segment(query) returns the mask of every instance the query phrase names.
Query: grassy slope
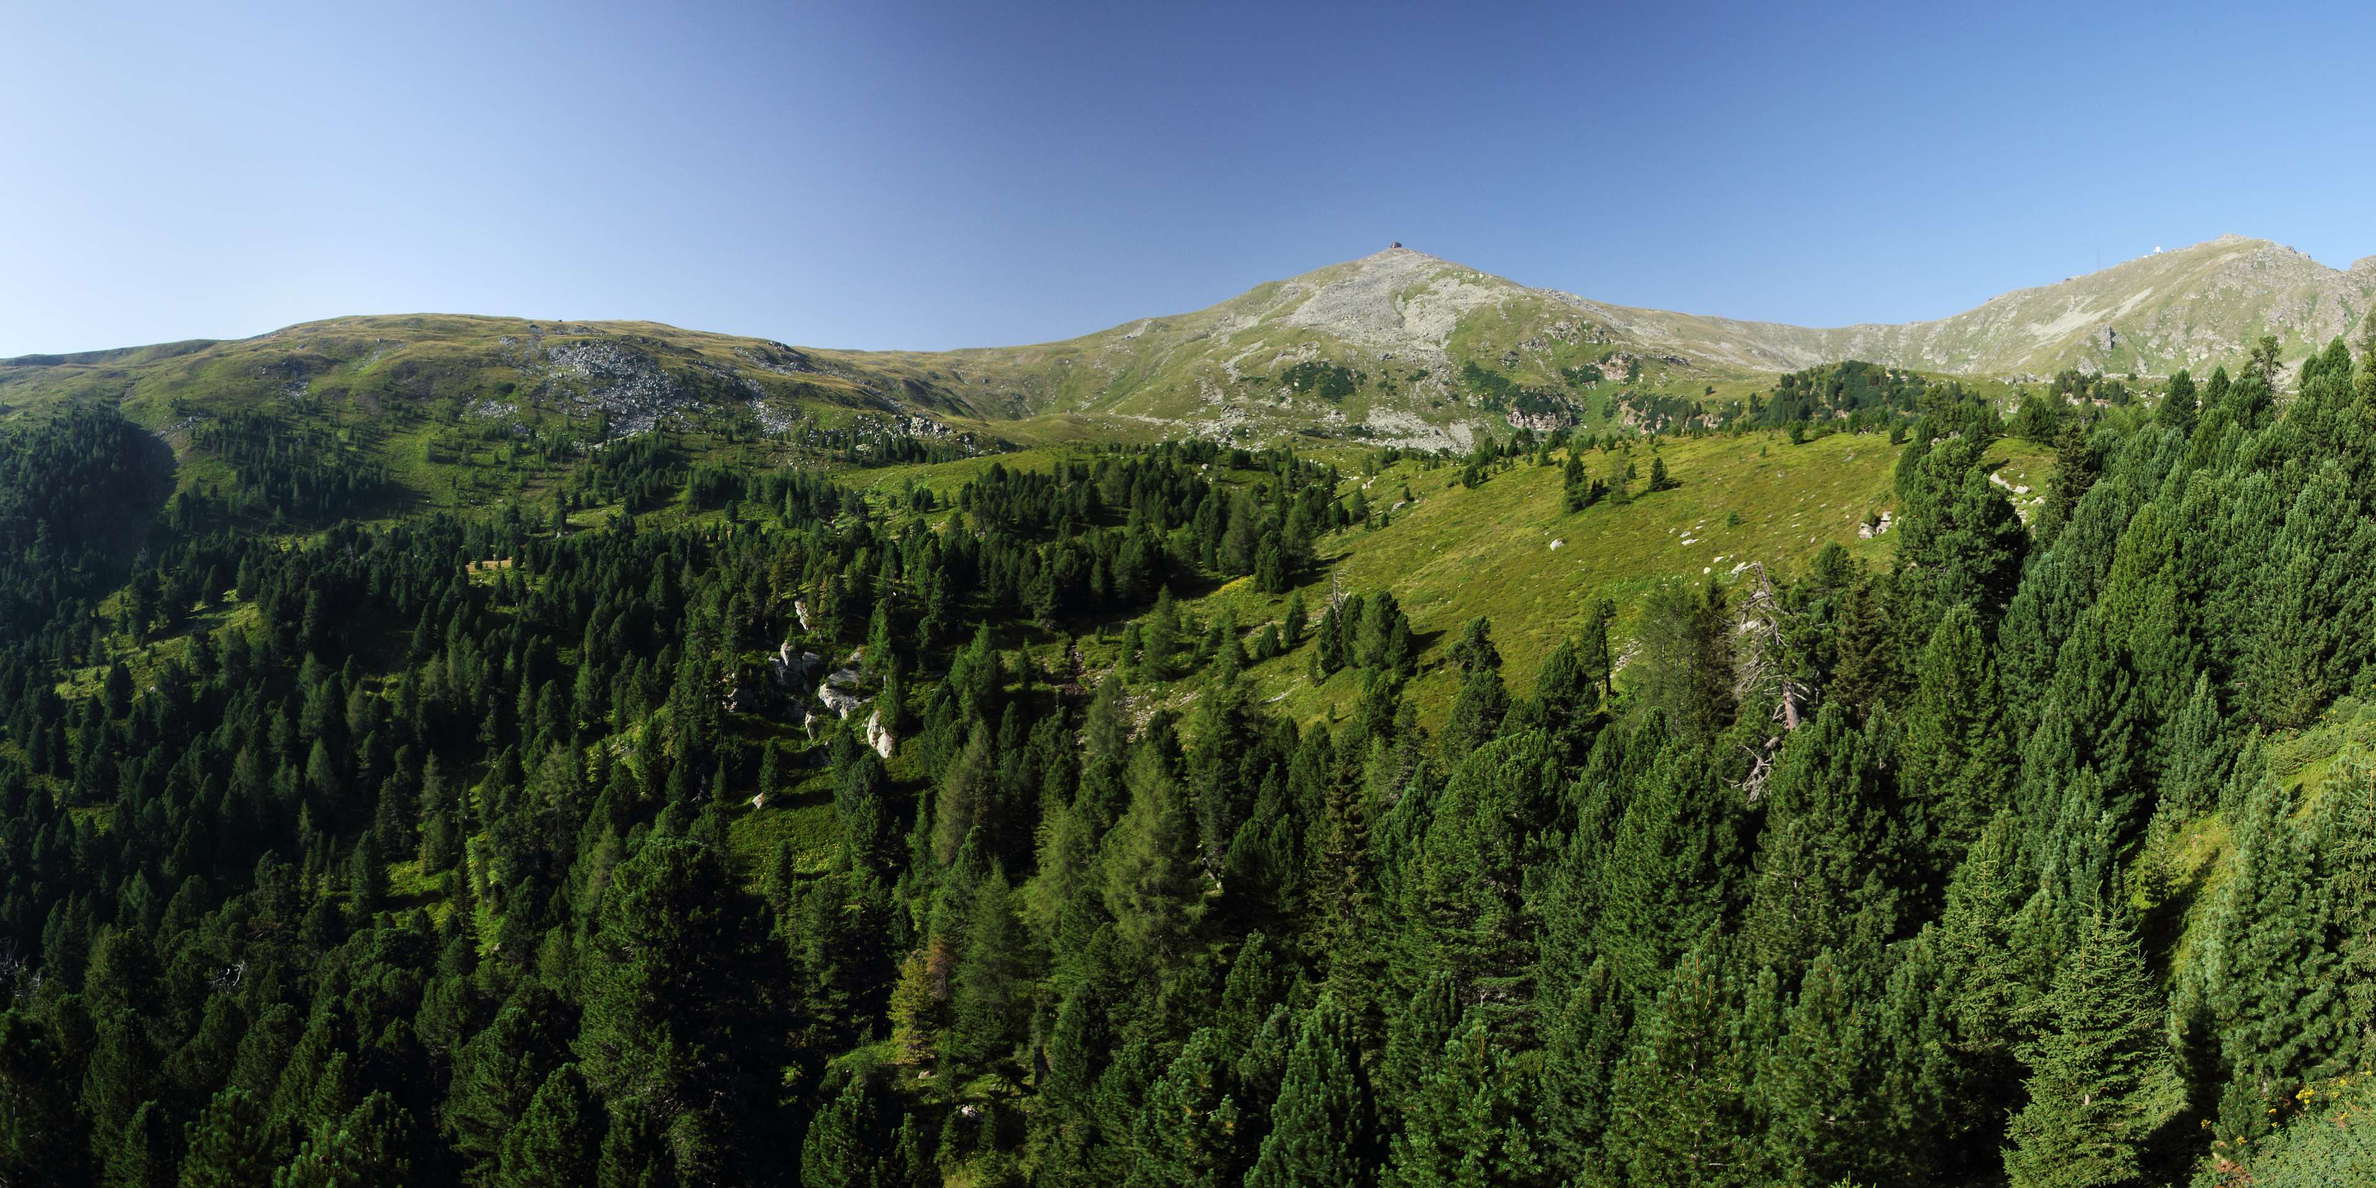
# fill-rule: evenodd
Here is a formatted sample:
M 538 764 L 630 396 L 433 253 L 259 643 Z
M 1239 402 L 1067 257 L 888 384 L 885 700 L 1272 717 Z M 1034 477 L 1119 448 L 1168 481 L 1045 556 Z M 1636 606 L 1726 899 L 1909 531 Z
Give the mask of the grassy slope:
M 1659 450 L 1680 488 L 1567 513 L 1559 466 L 1516 465 L 1472 490 L 1459 487 L 1457 469 L 1404 463 L 1366 481 L 1373 507 L 1390 507 L 1406 484 L 1416 499 L 1381 527 L 1349 530 L 1321 543 L 1330 572 L 1304 591 L 1315 608 L 1335 580 L 1351 591 L 1393 590 L 1425 647 L 1413 693 L 1428 720 L 1447 710 L 1457 678 L 1441 661 L 1469 618 L 1489 616 L 1513 691 L 1529 690 L 1542 660 L 1599 596 L 1616 600 L 1623 616 L 1656 581 L 1672 576 L 1731 576 L 1747 562 L 1764 561 L 1787 571 L 1833 540 L 1868 558 L 1886 555 L 1888 538 L 1859 539 L 1862 518 L 1888 507 L 1896 450 L 1881 436 L 1836 435 L 1793 447 L 1779 433 L 1667 441 Z M 1358 691 L 1344 674 L 1316 688 L 1307 679 L 1306 649 L 1255 668 L 1262 693 L 1299 718 L 1321 717 L 1348 706 Z M 1256 626 L 1282 612 L 1285 600 L 1264 597 L 1238 582 L 1193 605 L 1207 616 L 1229 606 L 1243 625 Z M 1590 451 L 1585 466 L 1597 474 L 1612 461 L 1606 451 Z M 1646 475 L 1650 458 L 1647 446 L 1634 448 L 1637 468 Z
M 1825 543 L 1838 542 L 1869 563 L 1882 563 L 1895 545 L 1891 536 L 1863 539 L 1857 529 L 1866 516 L 1893 508 L 1892 475 L 1900 451 L 1880 435 L 1837 434 L 1794 446 L 1779 432 L 1664 440 L 1659 452 L 1681 487 L 1571 514 L 1564 509 L 1561 468 L 1522 463 L 1494 474 L 1475 490 L 1458 486 L 1458 467 L 1405 461 L 1371 477 L 1353 473 L 1360 456 L 1347 451 L 1320 455 L 1348 470 L 1343 495 L 1363 487 L 1373 509 L 1389 509 L 1408 485 L 1414 502 L 1384 517 L 1384 525 L 1348 530 L 1320 541 L 1321 568 L 1300 590 L 1315 616 L 1334 583 L 1351 592 L 1393 591 L 1423 643 L 1420 675 L 1411 689 L 1427 719 L 1441 717 L 1456 686 L 1443 656 L 1470 617 L 1490 616 L 1513 691 L 1528 691 L 1541 662 L 1596 597 L 1609 596 L 1621 606 L 1620 632 L 1642 593 L 1667 576 L 1734 578 L 1746 562 L 1763 561 L 1781 573 L 1802 567 Z M 1250 670 L 1260 696 L 1299 721 L 1319 720 L 1350 706 L 1358 691 L 1345 673 L 1316 686 L 1308 678 L 1309 645 Z M 843 481 L 886 498 L 918 482 L 945 496 L 986 467 L 990 459 L 845 472 Z M 1183 602 L 1204 623 L 1230 613 L 1249 634 L 1283 614 L 1287 598 L 1263 594 L 1242 579 Z M 2016 503 L 2034 502 L 2052 455 L 2032 443 L 2007 438 L 1990 449 L 2008 482 L 2034 489 Z M 1009 467 L 1040 469 L 1067 455 L 1050 446 L 996 459 Z M 1093 666 L 1113 662 L 1115 641 L 1084 639 L 1083 652 Z M 1595 474 L 1616 461 L 1611 452 L 1590 451 L 1585 463 Z M 1646 443 L 1632 447 L 1637 469 L 1646 475 L 1651 457 Z M 1192 681 L 1174 695 L 1192 696 Z

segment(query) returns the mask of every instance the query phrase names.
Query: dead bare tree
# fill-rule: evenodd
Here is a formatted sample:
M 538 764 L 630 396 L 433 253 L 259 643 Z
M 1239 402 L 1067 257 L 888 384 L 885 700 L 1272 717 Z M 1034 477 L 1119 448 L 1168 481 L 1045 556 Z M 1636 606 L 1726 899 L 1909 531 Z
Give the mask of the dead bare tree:
M 1764 563 L 1748 563 L 1749 587 L 1739 603 L 1734 692 L 1737 705 L 1748 706 L 1772 699 L 1771 718 L 1783 728 L 1756 746 L 1742 744 L 1752 763 L 1749 773 L 1736 784 L 1751 805 L 1761 799 L 1784 738 L 1799 727 L 1815 698 L 1815 690 L 1791 671 L 1787 633 L 1793 614 L 1784 604 Z
M 1794 615 L 1785 607 L 1763 562 L 1750 562 L 1751 583 L 1740 605 L 1734 691 L 1737 704 L 1747 705 L 1767 697 L 1774 698 L 1773 718 L 1789 732 L 1797 729 L 1814 698 L 1814 690 L 1791 672 L 1785 626 Z

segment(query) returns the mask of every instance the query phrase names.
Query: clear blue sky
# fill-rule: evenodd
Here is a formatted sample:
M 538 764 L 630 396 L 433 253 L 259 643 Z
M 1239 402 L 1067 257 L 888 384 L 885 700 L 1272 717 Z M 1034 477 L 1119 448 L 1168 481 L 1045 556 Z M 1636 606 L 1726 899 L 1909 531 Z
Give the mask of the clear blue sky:
M 2230 231 L 2278 239 L 2337 266 L 2376 249 L 2376 18 L 2366 3 L 2331 3 L 2262 16 L 2241 5 L 1986 4 L 1952 16 L 1933 5 L 846 4 L 122 5 L 0 3 L 0 355 L 247 334 L 333 314 L 434 310 L 577 318 L 638 317 L 816 345 L 926 348 L 1049 340 L 1217 301 L 1260 282 L 1369 252 L 1395 240 L 1522 281 L 1624 303 L 1824 325 L 1943 316 L 2000 292 Z

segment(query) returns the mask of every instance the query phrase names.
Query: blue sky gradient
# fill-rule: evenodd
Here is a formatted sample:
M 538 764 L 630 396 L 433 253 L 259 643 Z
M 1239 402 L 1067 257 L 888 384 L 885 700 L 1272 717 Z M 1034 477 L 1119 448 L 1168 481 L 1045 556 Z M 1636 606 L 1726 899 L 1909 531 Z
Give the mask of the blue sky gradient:
M 934 348 L 1043 341 L 1219 301 L 1247 287 L 1401 242 L 1493 272 L 1614 302 L 1819 325 L 1946 316 L 2000 292 L 2229 232 L 2271 237 L 2339 267 L 2376 248 L 2376 13 L 2363 3 L 2297 5 L 2272 16 L 2229 5 L 1908 5 L 984 4 L 26 5 L 0 0 L 0 355 L 251 334 L 325 315 L 433 310 L 564 318 L 644 318 L 817 346 Z

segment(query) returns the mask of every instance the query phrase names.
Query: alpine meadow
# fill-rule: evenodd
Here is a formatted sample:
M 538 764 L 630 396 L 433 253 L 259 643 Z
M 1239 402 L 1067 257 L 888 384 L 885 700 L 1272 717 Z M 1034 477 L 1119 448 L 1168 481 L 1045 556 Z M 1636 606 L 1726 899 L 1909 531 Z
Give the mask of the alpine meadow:
M 827 1188 L 2326 1188 L 2376 1184 L 2376 266 L 2219 231 L 2233 205 L 2327 233 L 2315 194 L 2376 186 L 2341 150 L 2355 99 L 2239 47 L 2234 119 L 2313 127 L 2268 187 L 2211 154 L 2239 125 L 2189 130 L 2180 166 L 2072 164 L 2100 142 L 2029 105 L 2046 67 L 2081 95 L 2159 93 L 2192 33 L 2148 12 L 1947 17 L 1826 3 L 1805 18 L 1493 6 L 1387 18 L 1332 4 L 1146 14 L 1036 5 L 983 14 L 901 4 L 415 14 L 31 14 L 5 109 L 38 114 L 0 211 L 0 331 L 88 347 L 257 318 L 231 336 L 0 357 L 0 1188 L 806 1187 Z M 1824 328 L 1628 305 L 1532 283 L 1566 274 L 1601 292 L 1826 315 L 1832 296 L 1951 316 Z M 2159 154 L 2210 101 L 2172 93 L 2157 112 L 2088 115 Z M 944 346 L 1094 306 L 1110 329 L 1017 347 Z M 2139 225 L 2088 265 L 2106 202 Z M 1891 121 L 1936 118 L 1957 169 Z M 1842 150 L 1774 157 L 1781 122 Z M 528 316 L 577 296 L 618 319 Z M 2161 66 L 2103 62 L 2134 31 Z M 421 302 L 499 312 L 331 315 Z

